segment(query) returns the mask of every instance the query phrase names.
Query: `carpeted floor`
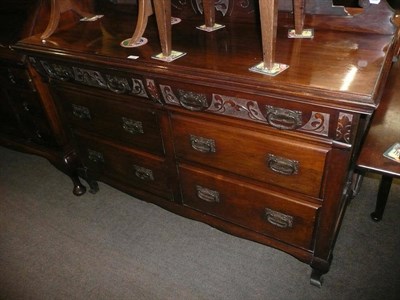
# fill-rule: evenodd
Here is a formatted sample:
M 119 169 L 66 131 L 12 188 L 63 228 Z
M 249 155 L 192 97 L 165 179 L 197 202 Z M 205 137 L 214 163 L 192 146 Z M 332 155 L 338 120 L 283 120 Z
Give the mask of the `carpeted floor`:
M 16 152 L 0 147 L 0 299 L 30 299 L 34 300 L 51 299 L 213 299 L 363 299 L 400 299 L 400 232 L 399 228 L 400 204 L 400 181 L 394 182 L 383 221 L 375 224 L 368 216 L 374 206 L 378 183 L 377 177 L 366 177 L 360 193 L 352 202 L 348 208 L 336 246 L 331 271 L 324 276 L 324 284 L 321 290 L 309 284 L 310 267 L 285 253 L 223 233 L 207 225 L 177 216 L 153 205 L 137 200 L 100 182 L 100 192 L 95 195 L 88 193 L 81 197 L 73 197 L 71 181 L 42 158 Z

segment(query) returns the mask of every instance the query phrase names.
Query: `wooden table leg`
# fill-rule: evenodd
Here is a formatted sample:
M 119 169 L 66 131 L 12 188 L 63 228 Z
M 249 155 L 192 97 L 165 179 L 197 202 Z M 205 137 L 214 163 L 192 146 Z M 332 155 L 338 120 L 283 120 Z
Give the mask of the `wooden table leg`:
M 393 179 L 392 177 L 383 175 L 380 182 L 377 198 L 375 211 L 371 213 L 371 218 L 376 222 L 380 221 L 382 218 L 385 208 L 390 190 Z
M 267 75 L 277 75 L 288 67 L 287 65 L 276 63 L 275 59 L 276 47 L 277 24 L 278 18 L 278 0 L 259 0 L 260 15 L 261 21 L 262 42 L 263 54 L 263 62 L 249 69 L 252 71 L 260 73 Z
M 304 29 L 305 13 L 305 9 L 306 1 L 304 0 L 294 0 L 293 3 L 294 16 L 294 20 L 295 28 L 293 29 L 289 29 L 288 36 L 290 38 L 311 38 L 315 35 L 313 29 Z
M 215 25 L 215 0 L 203 0 L 203 8 L 205 20 L 205 26 L 211 28 Z
M 89 18 L 93 16 L 93 14 L 88 13 L 81 10 L 75 3 L 70 0 L 51 0 L 51 9 L 49 22 L 47 27 L 41 36 L 41 40 L 45 40 L 49 37 L 55 32 L 58 27 L 60 19 L 62 13 L 71 10 L 75 12 L 79 15 L 83 17 L 87 17 Z
M 294 3 L 294 16 L 295 30 L 295 34 L 297 35 L 301 35 L 303 31 L 304 26 L 305 12 L 305 0 L 295 0 Z
M 132 37 L 121 42 L 121 46 L 126 47 L 135 47 L 143 45 L 148 41 L 144 39 L 143 40 L 143 35 L 146 29 L 148 22 L 148 20 L 149 16 L 153 15 L 153 10 L 151 2 L 151 0 L 139 0 L 138 3 L 138 19 L 136 24 L 135 31 L 132 36 Z
M 161 44 L 162 54 L 166 57 L 171 55 L 172 48 L 171 45 L 171 0 L 154 0 L 154 6 L 156 17 L 159 35 L 160 40 Z
M 171 0 L 154 0 L 153 3 L 156 17 L 158 30 L 159 34 L 159 37 L 161 44 L 162 53 L 158 54 L 159 55 L 152 56 L 152 58 L 165 61 L 170 62 L 176 59 L 185 55 L 186 53 L 175 51 L 172 50 L 171 23 Z
M 48 25 L 46 29 L 41 36 L 41 39 L 44 40 L 51 36 L 57 28 L 59 23 L 61 13 L 59 1 L 55 0 L 51 0 L 51 8 L 50 17 Z
M 262 39 L 263 53 L 263 58 L 264 68 L 269 69 L 273 69 L 275 62 L 276 42 L 277 28 L 278 6 L 278 0 L 259 0 L 260 11 L 261 21 Z
M 205 24 L 201 26 L 199 26 L 196 28 L 207 32 L 211 32 L 225 27 L 225 25 L 217 24 L 215 22 L 215 0 L 203 0 L 203 12 L 204 14 Z

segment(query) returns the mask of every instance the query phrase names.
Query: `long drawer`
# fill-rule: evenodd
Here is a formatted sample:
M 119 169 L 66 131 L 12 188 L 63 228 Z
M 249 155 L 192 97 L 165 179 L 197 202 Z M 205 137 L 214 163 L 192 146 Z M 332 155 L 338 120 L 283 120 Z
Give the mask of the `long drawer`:
M 76 134 L 81 159 L 91 174 L 95 176 L 95 179 L 107 181 L 107 178 L 111 178 L 127 184 L 134 187 L 154 194 L 172 200 L 173 196 L 170 188 L 168 170 L 164 158 L 127 148 L 117 146 L 103 140 L 101 141 L 95 138 L 86 135 L 82 133 Z
M 55 90 L 61 103 L 65 116 L 74 128 L 82 129 L 99 134 L 124 144 L 137 147 L 156 154 L 163 155 L 164 151 L 157 112 L 154 109 L 148 108 L 144 105 L 130 105 L 115 101 L 117 97 L 124 97 L 113 95 L 114 99 L 109 98 L 94 93 L 72 90 L 65 88 L 57 87 Z
M 299 200 L 257 187 L 225 176 L 200 169 L 181 163 L 179 170 L 184 205 L 252 230 L 270 237 L 307 249 L 312 249 L 312 243 L 315 225 L 316 225 L 319 206 L 315 203 Z
M 177 159 L 196 162 L 271 184 L 313 196 L 319 198 L 325 164 L 330 148 L 322 145 L 311 144 L 297 140 L 289 139 L 279 136 L 275 136 L 240 128 L 232 128 L 228 126 L 203 120 L 198 120 L 175 113 L 172 118 L 173 133 Z

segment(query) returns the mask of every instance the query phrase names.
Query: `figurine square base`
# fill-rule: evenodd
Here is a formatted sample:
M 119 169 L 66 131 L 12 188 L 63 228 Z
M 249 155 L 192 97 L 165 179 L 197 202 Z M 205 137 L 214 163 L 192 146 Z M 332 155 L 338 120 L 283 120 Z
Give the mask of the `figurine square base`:
M 208 27 L 205 25 L 197 26 L 196 28 L 200 30 L 208 32 L 212 32 L 220 29 L 225 28 L 225 25 L 218 24 L 214 24 L 214 26 L 212 27 Z
M 187 54 L 185 52 L 181 52 L 172 50 L 170 56 L 164 56 L 163 53 L 160 53 L 156 55 L 153 55 L 152 58 L 155 59 L 167 62 L 171 62 Z
M 289 29 L 288 32 L 288 38 L 306 38 L 310 39 L 314 37 L 314 30 L 312 29 L 304 29 L 301 34 L 296 34 L 295 29 Z
M 282 72 L 288 68 L 289 68 L 289 65 L 277 63 L 274 64 L 273 68 L 270 69 L 264 68 L 264 63 L 262 62 L 250 68 L 249 70 L 253 72 L 259 73 L 265 75 L 271 76 L 275 76 Z

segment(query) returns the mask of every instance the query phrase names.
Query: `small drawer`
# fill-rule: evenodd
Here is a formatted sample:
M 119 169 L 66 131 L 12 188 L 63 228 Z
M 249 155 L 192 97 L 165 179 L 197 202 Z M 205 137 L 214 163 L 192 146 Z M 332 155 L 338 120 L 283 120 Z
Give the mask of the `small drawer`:
M 319 205 L 309 202 L 292 198 L 270 191 L 218 174 L 213 173 L 182 164 L 179 169 L 183 199 L 184 205 L 200 211 L 281 241 L 286 242 L 305 249 L 312 249 L 314 230 L 317 219 Z
M 228 126 L 202 120 L 197 120 L 179 115 L 174 115 L 172 119 L 173 131 L 176 154 L 179 160 L 192 161 L 231 172 L 260 181 L 282 187 L 319 198 L 326 158 L 330 148 L 323 146 L 309 143 L 302 141 L 239 128 L 232 128 Z
M 112 100 L 98 94 L 59 88 L 56 91 L 61 102 L 65 116 L 73 127 L 79 129 L 83 129 L 106 137 L 117 141 L 124 144 L 134 146 L 151 152 L 160 155 L 164 154 L 162 139 L 157 112 L 151 109 L 129 105 Z M 119 96 L 113 95 L 114 98 Z
M 46 118 L 43 107 L 39 99 L 38 94 L 30 91 L 22 90 L 12 88 L 14 89 L 8 89 L 7 92 L 16 109 L 17 109 L 20 114 L 28 114 L 40 118 Z
M 31 78 L 28 73 L 26 69 L 10 67 L 11 68 L 5 68 L 0 70 L 0 76 L 3 82 L 10 87 L 22 88 L 28 90 L 35 91 L 35 89 Z
M 165 160 L 160 157 L 129 149 L 115 146 L 105 141 L 101 141 L 95 138 L 81 134 L 76 134 L 81 158 L 91 174 L 101 181 L 105 178 L 110 178 L 122 182 L 139 189 L 155 194 L 164 198 L 173 199 L 170 190 L 168 182 L 168 172 Z

